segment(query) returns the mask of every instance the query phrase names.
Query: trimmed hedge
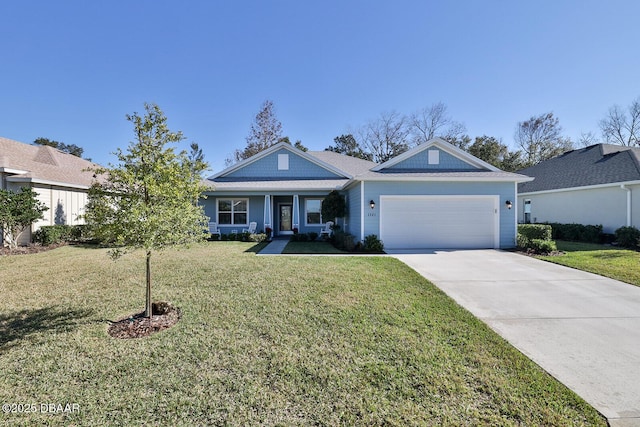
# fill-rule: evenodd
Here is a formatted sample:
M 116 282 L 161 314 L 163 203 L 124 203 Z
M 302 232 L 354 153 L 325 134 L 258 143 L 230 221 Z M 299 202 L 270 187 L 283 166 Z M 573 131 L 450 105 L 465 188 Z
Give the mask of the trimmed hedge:
M 526 238 L 529 240 L 537 239 L 544 240 L 552 240 L 552 227 L 547 224 L 518 224 L 518 234 L 522 234 Z
M 562 240 L 583 242 L 592 243 L 600 243 L 604 241 L 603 226 L 601 225 L 564 224 L 558 223 L 546 223 L 552 227 L 552 238 L 555 240 Z
M 556 244 L 552 239 L 552 229 L 550 225 L 546 224 L 519 224 L 518 226 L 517 241 L 516 241 L 518 248 L 523 249 L 538 254 L 544 254 L 553 252 L 557 250 Z

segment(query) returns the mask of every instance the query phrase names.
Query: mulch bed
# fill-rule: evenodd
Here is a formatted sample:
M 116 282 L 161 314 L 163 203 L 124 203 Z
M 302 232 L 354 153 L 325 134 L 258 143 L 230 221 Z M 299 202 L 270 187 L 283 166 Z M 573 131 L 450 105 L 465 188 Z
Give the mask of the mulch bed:
M 166 302 L 158 302 L 152 304 L 152 317 L 144 317 L 144 312 L 138 313 L 112 323 L 108 328 L 108 332 L 112 337 L 124 339 L 145 337 L 157 332 L 170 328 L 178 322 L 182 316 L 181 310 Z
M 13 250 L 11 250 L 7 247 L 0 247 L 0 256 L 9 255 L 24 255 L 38 253 L 43 252 L 60 247 L 66 245 L 66 243 L 61 243 L 59 244 L 54 244 L 46 246 L 39 245 L 33 244 L 26 246 L 20 246 Z

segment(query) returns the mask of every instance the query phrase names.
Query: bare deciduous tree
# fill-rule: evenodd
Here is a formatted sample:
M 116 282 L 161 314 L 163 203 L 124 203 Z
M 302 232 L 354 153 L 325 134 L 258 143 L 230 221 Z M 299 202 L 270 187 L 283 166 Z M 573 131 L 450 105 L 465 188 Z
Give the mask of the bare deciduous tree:
M 447 111 L 447 106 L 441 102 L 437 102 L 414 113 L 408 118 L 411 136 L 411 143 L 415 146 L 430 140 L 435 137 L 441 137 L 448 141 L 456 140 L 462 136 L 466 131 L 466 127 L 462 123 L 452 120 Z
M 404 152 L 409 148 L 409 143 L 408 139 L 409 131 L 406 117 L 396 112 L 382 113 L 379 118 L 370 121 L 361 128 L 359 132 L 361 140 L 368 153 L 372 155 L 373 162 L 381 163 L 385 162 L 391 158 Z
M 628 107 L 628 112 L 626 112 L 620 107 L 616 105 L 610 108 L 605 118 L 600 121 L 600 126 L 604 140 L 609 143 L 626 146 L 631 146 L 640 144 L 640 96 Z

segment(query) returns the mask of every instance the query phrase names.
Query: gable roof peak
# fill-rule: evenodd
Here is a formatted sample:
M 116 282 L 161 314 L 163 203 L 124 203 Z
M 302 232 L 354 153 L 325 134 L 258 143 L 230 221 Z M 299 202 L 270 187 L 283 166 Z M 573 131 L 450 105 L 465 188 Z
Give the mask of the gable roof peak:
M 227 168 L 207 178 L 211 180 L 225 176 L 236 171 L 261 159 L 279 150 L 284 149 L 289 151 L 293 154 L 303 158 L 333 173 L 348 179 L 353 178 L 350 174 L 316 157 L 293 146 L 292 144 L 282 141 L 271 146 L 262 151 Z
M 380 171 L 391 167 L 411 157 L 434 146 L 452 155 L 473 166 L 495 172 L 499 172 L 501 170 L 494 166 L 453 145 L 442 138 L 438 137 L 435 137 L 412 148 L 397 156 L 392 158 L 387 161 L 372 168 L 371 171 Z

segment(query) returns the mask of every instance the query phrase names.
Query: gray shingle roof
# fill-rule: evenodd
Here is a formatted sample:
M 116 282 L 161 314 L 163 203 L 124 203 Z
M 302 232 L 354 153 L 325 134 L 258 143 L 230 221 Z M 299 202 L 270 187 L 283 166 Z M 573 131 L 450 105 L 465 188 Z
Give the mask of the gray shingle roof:
M 374 162 L 329 151 L 310 151 L 309 154 L 328 164 L 329 164 L 353 176 L 356 176 L 367 172 L 377 164 Z
M 559 156 L 542 162 L 534 166 L 518 171 L 518 173 L 533 177 L 534 181 L 519 184 L 517 192 L 522 193 L 588 186 L 640 180 L 640 148 L 629 147 L 605 144 L 597 144 L 588 147 L 567 152 Z
M 93 179 L 93 173 L 84 169 L 93 168 L 99 166 L 84 159 L 68 154 L 47 146 L 35 146 L 0 137 L 0 168 L 27 171 L 23 174 L 11 174 L 9 178 L 30 181 L 59 183 L 68 186 L 84 188 L 90 186 Z

